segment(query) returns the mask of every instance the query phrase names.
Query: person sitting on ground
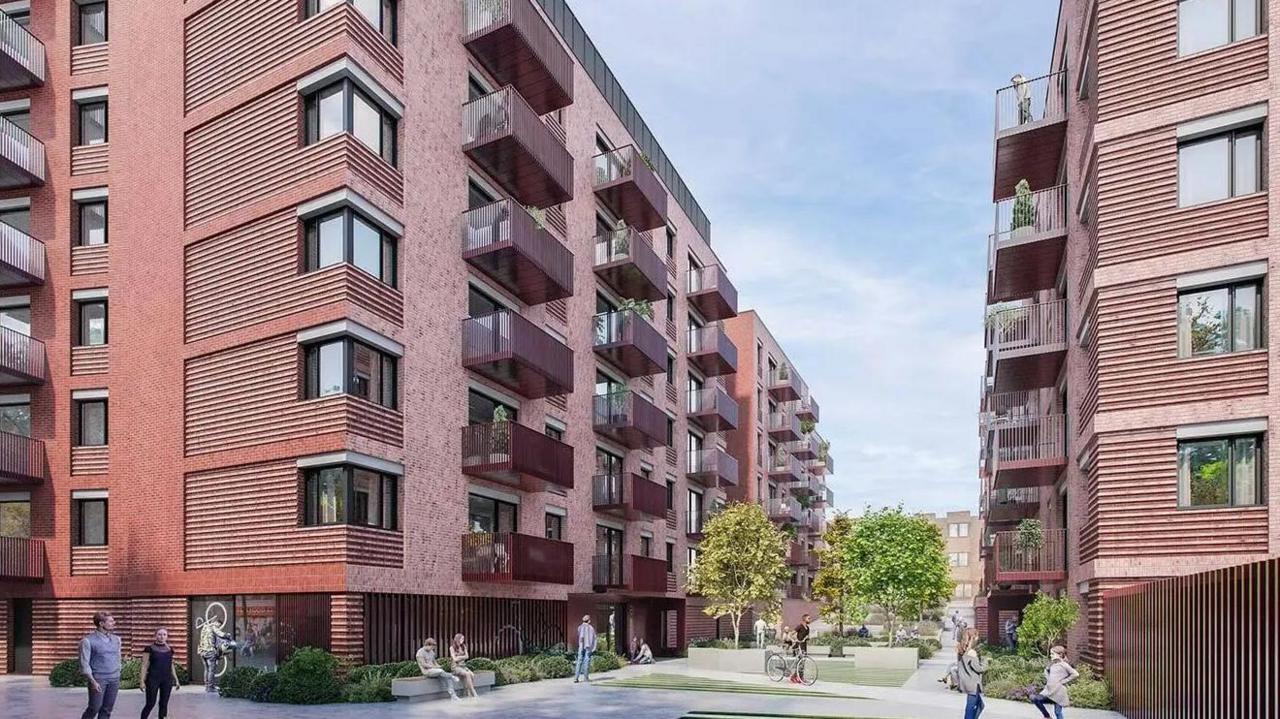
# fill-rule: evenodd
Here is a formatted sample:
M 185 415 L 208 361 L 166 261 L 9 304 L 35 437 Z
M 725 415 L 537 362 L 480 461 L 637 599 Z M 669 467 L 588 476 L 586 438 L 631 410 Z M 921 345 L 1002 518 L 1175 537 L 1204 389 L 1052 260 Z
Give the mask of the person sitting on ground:
M 474 674 L 466 665 L 469 655 L 464 634 L 459 633 L 454 636 L 449 648 L 452 665 L 452 673 L 463 683 L 469 696 L 473 698 L 478 697 L 474 684 Z
M 448 693 L 451 700 L 455 701 L 459 699 L 456 693 L 455 686 L 459 681 L 456 677 L 444 671 L 437 661 L 437 644 L 435 638 L 427 638 L 422 646 L 417 652 L 415 658 L 423 677 L 438 679 Z
M 857 631 L 856 633 L 858 637 L 863 638 L 870 638 L 871 632 L 864 622 Z
M 643 665 L 649 664 L 653 664 L 654 660 L 652 652 L 649 646 L 642 637 L 639 641 L 639 647 L 636 654 L 635 663 Z

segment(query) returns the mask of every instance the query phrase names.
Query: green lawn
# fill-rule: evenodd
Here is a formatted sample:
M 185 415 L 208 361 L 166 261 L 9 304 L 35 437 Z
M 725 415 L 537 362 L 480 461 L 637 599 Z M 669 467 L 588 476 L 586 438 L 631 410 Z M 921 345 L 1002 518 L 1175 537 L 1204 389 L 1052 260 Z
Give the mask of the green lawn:
M 901 688 L 915 671 L 907 669 L 880 669 L 855 667 L 853 662 L 846 661 L 818 660 L 819 672 L 818 685 L 825 681 L 872 686 Z
M 784 696 L 843 699 L 856 698 L 832 694 L 811 688 L 792 685 L 787 683 L 771 684 L 759 684 L 681 675 L 657 673 L 599 683 L 601 687 L 656 689 L 665 690 Z
M 875 719 L 870 717 L 842 715 L 838 716 L 826 715 L 808 715 L 786 714 L 785 715 L 764 713 L 734 712 L 696 711 L 685 715 L 681 719 Z

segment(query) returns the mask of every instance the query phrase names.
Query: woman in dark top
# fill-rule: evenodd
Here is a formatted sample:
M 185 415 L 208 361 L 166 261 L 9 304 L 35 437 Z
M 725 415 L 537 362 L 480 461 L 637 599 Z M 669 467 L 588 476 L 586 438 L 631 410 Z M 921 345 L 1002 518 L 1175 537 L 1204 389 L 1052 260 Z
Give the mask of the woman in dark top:
M 167 642 L 168 636 L 166 629 L 161 628 L 156 631 L 153 643 L 143 650 L 142 662 L 140 672 L 140 689 L 145 692 L 146 702 L 141 714 L 141 719 L 147 719 L 159 699 L 159 719 L 166 719 L 168 712 L 168 703 L 171 691 L 179 688 L 176 666 L 173 660 L 173 651 Z

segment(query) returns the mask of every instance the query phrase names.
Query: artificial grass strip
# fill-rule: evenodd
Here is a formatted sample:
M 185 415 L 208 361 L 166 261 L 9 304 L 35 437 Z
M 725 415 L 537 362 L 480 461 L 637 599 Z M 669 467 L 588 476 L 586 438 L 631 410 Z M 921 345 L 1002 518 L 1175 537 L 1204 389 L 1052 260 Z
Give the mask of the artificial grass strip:
M 684 715 L 683 719 L 878 719 L 874 717 L 844 715 L 803 715 L 791 713 L 783 714 L 739 712 L 728 712 L 697 711 Z
M 818 661 L 819 681 L 831 681 L 841 683 L 883 687 L 900 688 L 908 681 L 915 672 L 907 669 L 882 669 L 858 668 L 846 662 Z

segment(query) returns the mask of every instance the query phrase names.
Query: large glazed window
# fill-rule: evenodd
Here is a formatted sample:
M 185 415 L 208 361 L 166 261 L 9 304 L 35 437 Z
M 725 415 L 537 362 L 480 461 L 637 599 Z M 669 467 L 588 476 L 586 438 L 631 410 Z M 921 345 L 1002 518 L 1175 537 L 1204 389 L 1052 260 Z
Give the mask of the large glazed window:
M 107 2 L 85 2 L 77 5 L 77 45 L 86 45 L 107 42 L 108 38 L 107 13 Z
M 306 14 L 309 18 L 336 6 L 346 3 L 353 5 L 359 12 L 386 40 L 394 45 L 397 41 L 397 3 L 393 0 L 306 0 Z
M 343 394 L 349 394 L 392 409 L 396 408 L 397 358 L 351 338 L 341 338 L 308 346 L 305 350 L 306 382 L 305 394 L 308 399 Z
M 398 500 L 397 487 L 399 477 L 350 465 L 337 465 L 309 470 L 304 473 L 305 493 L 304 524 L 310 525 L 348 524 L 394 530 L 398 525 L 397 508 Z
M 85 102 L 78 104 L 77 145 L 81 146 L 101 144 L 108 142 L 108 105 L 105 101 Z
M 1179 205 L 1183 207 L 1255 193 L 1265 188 L 1262 173 L 1262 126 L 1252 126 L 1179 144 L 1178 152 Z
M 29 495 L 15 494 L 12 499 L 0 499 L 0 537 L 10 537 L 27 538 L 31 536 L 31 505 Z
M 1186 55 L 1217 47 L 1258 35 L 1260 31 L 1260 0 L 1180 0 L 1178 4 L 1178 43 L 1180 55 Z
M 397 163 L 396 148 L 397 119 L 366 93 L 349 80 L 341 80 L 310 93 L 305 98 L 305 143 L 310 145 L 344 132 L 348 132 L 394 167 Z
M 468 494 L 468 524 L 470 532 L 483 533 L 515 533 L 517 529 L 518 506 L 514 504 L 475 494 Z
M 105 546 L 107 542 L 107 498 L 95 498 L 93 499 L 73 499 L 73 519 L 75 523 L 74 542 L 76 546 Z
M 107 399 L 74 400 L 74 441 L 76 447 L 104 446 L 108 444 Z
M 1262 330 L 1262 290 L 1259 281 L 1222 287 L 1204 288 L 1181 293 L 1179 297 L 1178 338 L 1178 351 L 1180 358 L 1257 349 L 1265 345 Z
M 305 226 L 307 271 L 314 271 L 342 263 L 351 264 L 392 287 L 396 287 L 396 238 L 358 212 L 345 208 L 307 220 Z
M 1178 500 L 1181 507 L 1247 506 L 1260 504 L 1262 500 L 1262 437 L 1258 435 L 1197 440 L 1180 442 L 1178 448 L 1179 474 Z

